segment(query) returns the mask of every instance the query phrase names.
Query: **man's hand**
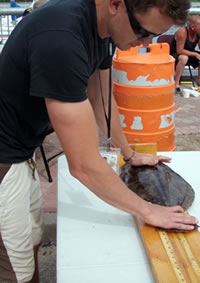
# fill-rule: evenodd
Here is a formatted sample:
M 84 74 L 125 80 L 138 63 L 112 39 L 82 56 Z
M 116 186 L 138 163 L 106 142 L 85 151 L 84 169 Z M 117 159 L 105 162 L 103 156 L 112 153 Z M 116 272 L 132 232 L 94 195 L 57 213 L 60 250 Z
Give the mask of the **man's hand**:
M 131 159 L 130 164 L 132 164 L 134 166 L 138 166 L 147 165 L 154 166 L 158 164 L 160 162 L 167 162 L 167 163 L 171 162 L 171 158 L 170 157 L 162 156 L 158 156 L 150 154 L 140 153 L 136 153 L 134 157 Z
M 194 229 L 196 224 L 198 223 L 198 220 L 194 217 L 184 213 L 184 212 L 183 208 L 179 206 L 169 207 L 165 207 L 157 205 L 151 204 L 153 203 L 148 203 L 149 207 L 149 211 L 144 216 L 144 222 L 150 225 L 167 229 L 187 230 L 190 231 Z

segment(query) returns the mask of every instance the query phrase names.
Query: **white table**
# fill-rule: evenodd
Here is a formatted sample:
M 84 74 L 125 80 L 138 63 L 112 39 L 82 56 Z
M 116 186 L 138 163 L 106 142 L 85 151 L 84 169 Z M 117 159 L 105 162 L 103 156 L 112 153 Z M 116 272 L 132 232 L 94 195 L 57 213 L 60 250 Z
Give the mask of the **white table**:
M 109 205 L 98 198 L 77 180 L 72 177 L 69 173 L 66 158 L 63 156 L 59 158 L 58 167 L 58 206 L 57 229 L 57 283 L 130 283 L 142 283 L 140 282 L 148 283 L 155 282 L 153 276 L 150 265 L 134 220 L 132 216 Z M 200 152 L 168 152 L 163 154 L 174 158 L 170 166 L 180 174 L 192 185 L 196 192 L 196 196 L 195 201 L 189 212 L 200 219 L 200 210 L 197 205 L 200 199 L 200 165 Z

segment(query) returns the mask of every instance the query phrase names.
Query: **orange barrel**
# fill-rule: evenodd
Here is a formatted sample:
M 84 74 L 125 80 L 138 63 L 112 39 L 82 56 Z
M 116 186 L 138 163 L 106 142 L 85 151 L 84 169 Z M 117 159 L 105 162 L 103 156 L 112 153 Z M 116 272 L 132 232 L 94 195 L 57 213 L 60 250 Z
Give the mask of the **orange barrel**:
M 171 151 L 175 150 L 175 141 L 174 132 L 175 130 L 174 117 L 174 59 L 169 54 L 169 45 L 165 43 L 159 44 L 151 44 L 148 46 L 149 52 L 143 53 L 137 53 L 142 46 L 132 48 L 127 51 L 121 51 L 118 49 L 114 58 L 113 65 L 113 87 L 114 95 L 118 105 L 120 115 L 121 125 L 129 143 L 129 144 L 146 143 L 157 143 L 157 151 Z

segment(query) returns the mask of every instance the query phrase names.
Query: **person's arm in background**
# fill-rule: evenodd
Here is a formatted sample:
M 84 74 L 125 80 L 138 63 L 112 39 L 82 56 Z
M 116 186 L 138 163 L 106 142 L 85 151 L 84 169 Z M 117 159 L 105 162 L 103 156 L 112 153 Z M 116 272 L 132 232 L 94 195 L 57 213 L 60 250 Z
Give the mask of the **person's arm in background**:
M 187 32 L 185 28 L 183 28 L 179 29 L 176 33 L 175 37 L 176 41 L 176 46 L 177 54 L 180 55 L 186 55 L 190 57 L 196 57 L 199 61 L 200 59 L 200 54 L 198 52 L 194 51 L 190 51 L 186 49 L 184 49 L 185 44 L 187 36 Z
M 87 93 L 95 114 L 96 120 L 98 125 L 106 136 L 107 132 L 107 127 L 102 101 L 102 94 L 104 100 L 106 113 L 108 110 L 108 106 L 109 84 L 109 70 L 97 70 L 90 79 L 88 85 Z M 112 116 L 111 121 L 111 136 L 113 144 L 121 149 L 121 152 L 124 158 L 127 159 L 132 155 L 132 151 L 123 132 L 120 121 L 118 109 L 115 99 L 112 94 L 112 108 L 111 112 Z M 162 156 L 156 156 L 149 154 L 136 153 L 136 154 L 131 161 L 133 165 L 137 166 L 146 164 L 151 165 L 156 165 L 160 161 L 166 162 L 170 162 L 171 158 Z M 102 91 L 103 93 L 101 94 L 100 80 L 101 78 Z
M 194 225 L 198 222 L 194 217 L 181 213 L 183 210 L 180 206 L 172 207 L 163 207 L 146 202 L 126 187 L 119 177 L 101 156 L 98 150 L 98 145 L 99 143 L 95 117 L 90 103 L 88 99 L 81 102 L 69 103 L 47 98 L 45 100 L 50 119 L 57 135 L 60 141 L 68 161 L 70 173 L 94 193 L 106 202 L 131 214 L 140 217 L 144 222 L 154 226 L 160 226 L 158 227 L 192 230 Z

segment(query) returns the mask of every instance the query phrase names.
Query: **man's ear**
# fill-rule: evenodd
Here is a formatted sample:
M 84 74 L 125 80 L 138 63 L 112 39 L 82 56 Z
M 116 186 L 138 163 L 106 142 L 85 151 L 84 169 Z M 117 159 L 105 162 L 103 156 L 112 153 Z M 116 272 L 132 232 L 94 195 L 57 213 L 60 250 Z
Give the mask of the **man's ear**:
M 112 15 L 115 15 L 117 13 L 118 9 L 124 2 L 124 0 L 109 0 L 109 10 Z

